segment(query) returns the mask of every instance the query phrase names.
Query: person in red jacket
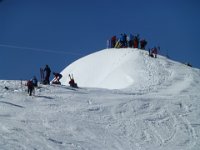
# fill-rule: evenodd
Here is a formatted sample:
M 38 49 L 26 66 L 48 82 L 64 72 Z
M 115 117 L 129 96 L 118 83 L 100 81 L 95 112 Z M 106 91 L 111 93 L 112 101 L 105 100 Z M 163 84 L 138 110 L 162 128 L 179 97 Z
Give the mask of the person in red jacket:
M 76 84 L 73 77 L 74 76 L 69 74 L 70 81 L 69 82 L 70 86 L 76 88 L 78 88 L 77 83 Z
M 116 40 L 117 40 L 116 36 L 113 36 L 111 39 L 111 48 L 114 48 L 116 44 Z
M 27 81 L 28 92 L 29 96 L 32 96 L 32 93 L 34 89 L 34 85 L 32 81 L 30 80 Z

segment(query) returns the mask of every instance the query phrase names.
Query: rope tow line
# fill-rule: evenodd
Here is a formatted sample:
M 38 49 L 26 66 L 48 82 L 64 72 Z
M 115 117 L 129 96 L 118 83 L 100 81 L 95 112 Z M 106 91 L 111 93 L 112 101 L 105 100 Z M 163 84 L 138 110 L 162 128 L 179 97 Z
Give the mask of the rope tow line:
M 15 49 L 19 49 L 23 50 L 21 49 L 28 51 L 35 51 L 40 52 L 51 53 L 64 54 L 77 55 L 82 56 L 83 54 L 78 53 L 74 53 L 62 51 L 53 50 L 47 49 L 34 48 L 28 47 L 15 46 L 13 45 L 0 44 L 0 47 L 3 47 Z

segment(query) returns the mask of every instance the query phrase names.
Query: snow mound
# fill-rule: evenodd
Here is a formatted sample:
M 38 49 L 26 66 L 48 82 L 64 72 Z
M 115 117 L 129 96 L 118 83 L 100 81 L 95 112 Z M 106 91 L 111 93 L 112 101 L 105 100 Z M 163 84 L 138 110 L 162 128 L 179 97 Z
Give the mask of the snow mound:
M 111 89 L 138 88 L 142 89 L 147 88 L 158 85 L 168 77 L 170 72 L 169 71 L 166 64 L 167 58 L 159 56 L 157 59 L 152 58 L 148 56 L 148 52 L 143 50 L 137 49 L 128 48 L 116 49 L 105 49 L 94 53 L 79 59 L 68 66 L 61 72 L 64 75 L 60 82 L 64 85 L 68 85 L 69 79 L 69 74 L 73 74 L 74 78 L 80 87 L 90 87 Z

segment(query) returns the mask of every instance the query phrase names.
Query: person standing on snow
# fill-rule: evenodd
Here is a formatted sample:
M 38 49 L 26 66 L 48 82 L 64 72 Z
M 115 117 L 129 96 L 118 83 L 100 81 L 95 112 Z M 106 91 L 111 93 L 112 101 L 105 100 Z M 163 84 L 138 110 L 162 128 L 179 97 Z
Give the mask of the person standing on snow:
M 45 84 L 50 84 L 49 77 L 50 79 L 51 70 L 49 66 L 47 65 L 46 64 L 44 71 L 45 73 L 46 71 L 45 78 L 45 82 L 44 80 Z
M 133 35 L 131 34 L 130 33 L 128 37 L 127 35 L 127 39 L 128 47 L 131 48 L 133 47 Z
M 32 96 L 32 91 L 33 93 L 34 87 L 33 82 L 30 80 L 27 81 L 28 92 L 29 96 Z
M 154 58 L 157 58 L 157 55 L 158 51 L 156 47 L 154 47 L 152 53 L 154 54 Z
M 145 50 L 146 44 L 147 46 L 147 41 L 144 39 L 143 38 L 140 42 L 140 48 L 144 50 Z
M 138 33 L 135 37 L 134 35 L 133 46 L 134 48 L 138 48 L 140 38 L 139 40 L 139 35 Z
M 111 41 L 111 48 L 114 48 L 116 44 L 116 38 L 117 40 L 116 36 L 112 36 Z
M 35 75 L 31 80 L 33 83 L 34 87 L 37 87 L 38 85 L 38 81 Z

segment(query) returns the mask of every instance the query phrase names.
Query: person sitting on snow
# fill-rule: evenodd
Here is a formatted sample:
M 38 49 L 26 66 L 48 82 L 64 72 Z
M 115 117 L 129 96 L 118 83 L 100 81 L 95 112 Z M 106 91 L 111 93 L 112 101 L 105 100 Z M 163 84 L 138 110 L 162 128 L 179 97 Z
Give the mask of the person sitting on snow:
M 62 74 L 54 72 L 53 71 L 54 78 L 52 82 L 54 84 L 61 84 L 59 80 L 62 78 Z
M 69 82 L 70 86 L 76 88 L 78 88 L 77 83 L 76 84 L 73 77 L 74 76 L 69 74 L 70 81 Z

